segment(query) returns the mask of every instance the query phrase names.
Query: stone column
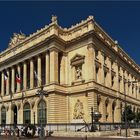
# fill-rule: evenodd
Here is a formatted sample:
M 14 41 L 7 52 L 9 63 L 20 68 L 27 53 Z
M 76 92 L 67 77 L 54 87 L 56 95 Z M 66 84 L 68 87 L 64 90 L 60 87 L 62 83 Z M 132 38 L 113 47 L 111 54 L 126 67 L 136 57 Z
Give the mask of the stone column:
M 27 64 L 26 60 L 23 64 L 23 89 L 26 90 L 27 88 Z
M 41 55 L 38 55 L 37 62 L 37 68 L 38 80 L 37 79 L 38 83 L 38 87 L 40 87 L 42 83 L 42 82 L 41 78 L 42 80 L 41 75 Z
M 0 73 L 2 74 L 1 83 L 1 95 L 4 96 L 4 72 Z
M 7 81 L 6 85 L 7 83 L 6 88 L 6 95 L 8 95 L 10 90 L 9 87 L 10 89 L 10 84 L 9 86 L 10 82 L 9 84 L 10 80 L 9 81 L 10 77 L 10 73 L 9 69 L 7 69 L 7 73 L 8 77 Z
M 50 51 L 50 83 L 54 84 L 55 82 L 57 85 L 58 81 L 58 50 L 57 49 L 53 49 L 53 47 Z
M 30 61 L 30 89 L 33 89 L 34 85 L 34 63 L 32 58 Z
M 17 71 L 19 75 L 20 78 L 21 72 L 20 65 L 19 63 L 17 67 Z M 21 87 L 20 83 L 17 82 L 17 92 L 20 92 L 21 88 L 19 87 Z
M 48 85 L 50 81 L 50 63 L 49 52 L 47 52 L 46 55 L 46 61 L 45 59 L 46 63 L 46 84 Z
M 12 67 L 12 94 L 16 93 L 15 92 L 15 69 L 16 68 Z
M 88 80 L 90 81 L 95 80 L 96 75 L 96 71 L 95 68 L 96 70 L 95 63 L 95 49 L 94 51 L 95 44 L 93 43 L 88 44 L 88 48 L 87 46 L 88 52 L 88 63 L 87 64 L 88 68 L 87 72 Z

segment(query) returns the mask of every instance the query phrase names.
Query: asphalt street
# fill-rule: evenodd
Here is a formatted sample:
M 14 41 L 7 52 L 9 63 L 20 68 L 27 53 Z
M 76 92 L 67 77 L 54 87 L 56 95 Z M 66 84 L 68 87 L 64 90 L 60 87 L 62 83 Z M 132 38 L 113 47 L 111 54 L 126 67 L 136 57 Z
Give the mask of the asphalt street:
M 130 137 L 126 138 L 120 137 L 121 138 L 117 137 L 119 138 L 115 137 L 114 138 L 112 137 L 97 137 L 89 138 L 83 137 L 79 138 L 69 137 L 70 138 L 64 137 L 48 137 L 43 139 L 48 140 L 127 140 L 125 139 L 134 140 L 140 140 L 140 137 Z M 0 140 L 20 140 L 18 139 L 23 140 L 42 140 L 39 138 L 31 138 L 33 139 L 29 138 L 31 139 L 27 138 L 20 138 L 9 136 L 0 136 Z

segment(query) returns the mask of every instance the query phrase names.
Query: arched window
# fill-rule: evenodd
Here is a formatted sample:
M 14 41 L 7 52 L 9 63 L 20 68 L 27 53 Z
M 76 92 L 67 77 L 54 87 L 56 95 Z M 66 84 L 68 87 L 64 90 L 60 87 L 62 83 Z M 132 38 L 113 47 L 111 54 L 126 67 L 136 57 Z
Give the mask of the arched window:
M 1 124 L 6 124 L 6 108 L 3 106 L 1 109 Z
M 30 107 L 29 103 L 25 103 L 23 111 L 23 122 L 24 124 L 28 124 L 32 121 L 31 120 L 30 117 L 31 119 L 31 114 Z
M 38 105 L 38 124 L 42 124 L 40 123 L 45 124 L 46 124 L 47 120 L 46 115 L 46 102 L 43 100 L 41 100 Z

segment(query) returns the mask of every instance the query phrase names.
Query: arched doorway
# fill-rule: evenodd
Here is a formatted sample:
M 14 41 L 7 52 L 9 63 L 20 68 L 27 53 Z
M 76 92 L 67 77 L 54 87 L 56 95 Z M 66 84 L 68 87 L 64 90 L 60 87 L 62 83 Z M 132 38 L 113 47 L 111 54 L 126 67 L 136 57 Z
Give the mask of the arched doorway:
M 14 116 L 14 125 L 17 125 L 17 106 L 15 104 L 13 108 Z
M 1 109 L 1 124 L 4 125 L 6 124 L 6 108 L 3 106 Z
M 29 103 L 25 103 L 23 110 L 23 123 L 26 124 L 30 124 L 31 122 L 31 115 L 30 104 Z
M 112 106 L 112 122 L 114 123 L 115 118 L 113 117 L 115 117 L 114 113 L 115 113 L 116 101 L 113 101 Z
M 43 100 L 41 100 L 38 105 L 38 124 L 46 124 L 47 120 L 46 115 L 46 102 Z

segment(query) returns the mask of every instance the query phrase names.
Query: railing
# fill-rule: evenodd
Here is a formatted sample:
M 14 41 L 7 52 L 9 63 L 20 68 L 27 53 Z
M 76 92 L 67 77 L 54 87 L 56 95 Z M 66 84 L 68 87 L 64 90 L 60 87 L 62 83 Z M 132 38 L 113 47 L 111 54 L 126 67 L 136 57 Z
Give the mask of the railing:
M 72 123 L 70 124 L 48 124 L 44 125 L 45 130 L 52 131 L 63 131 L 67 132 L 70 131 L 75 132 L 80 131 L 85 132 L 90 131 L 91 127 L 91 125 L 89 122 L 88 124 L 82 123 L 74 124 L 76 123 Z M 95 130 L 98 131 L 109 131 L 121 129 L 125 129 L 125 123 L 94 123 Z M 18 127 L 20 129 L 26 125 L 20 124 L 16 125 L 16 126 L 12 124 L 6 124 L 4 125 L 0 125 L 0 129 L 2 130 L 7 129 L 15 129 L 15 127 Z M 128 126 L 127 127 L 131 129 L 138 128 L 140 128 L 140 123 L 128 123 Z M 36 127 L 40 127 L 40 125 L 39 124 L 35 124 Z

